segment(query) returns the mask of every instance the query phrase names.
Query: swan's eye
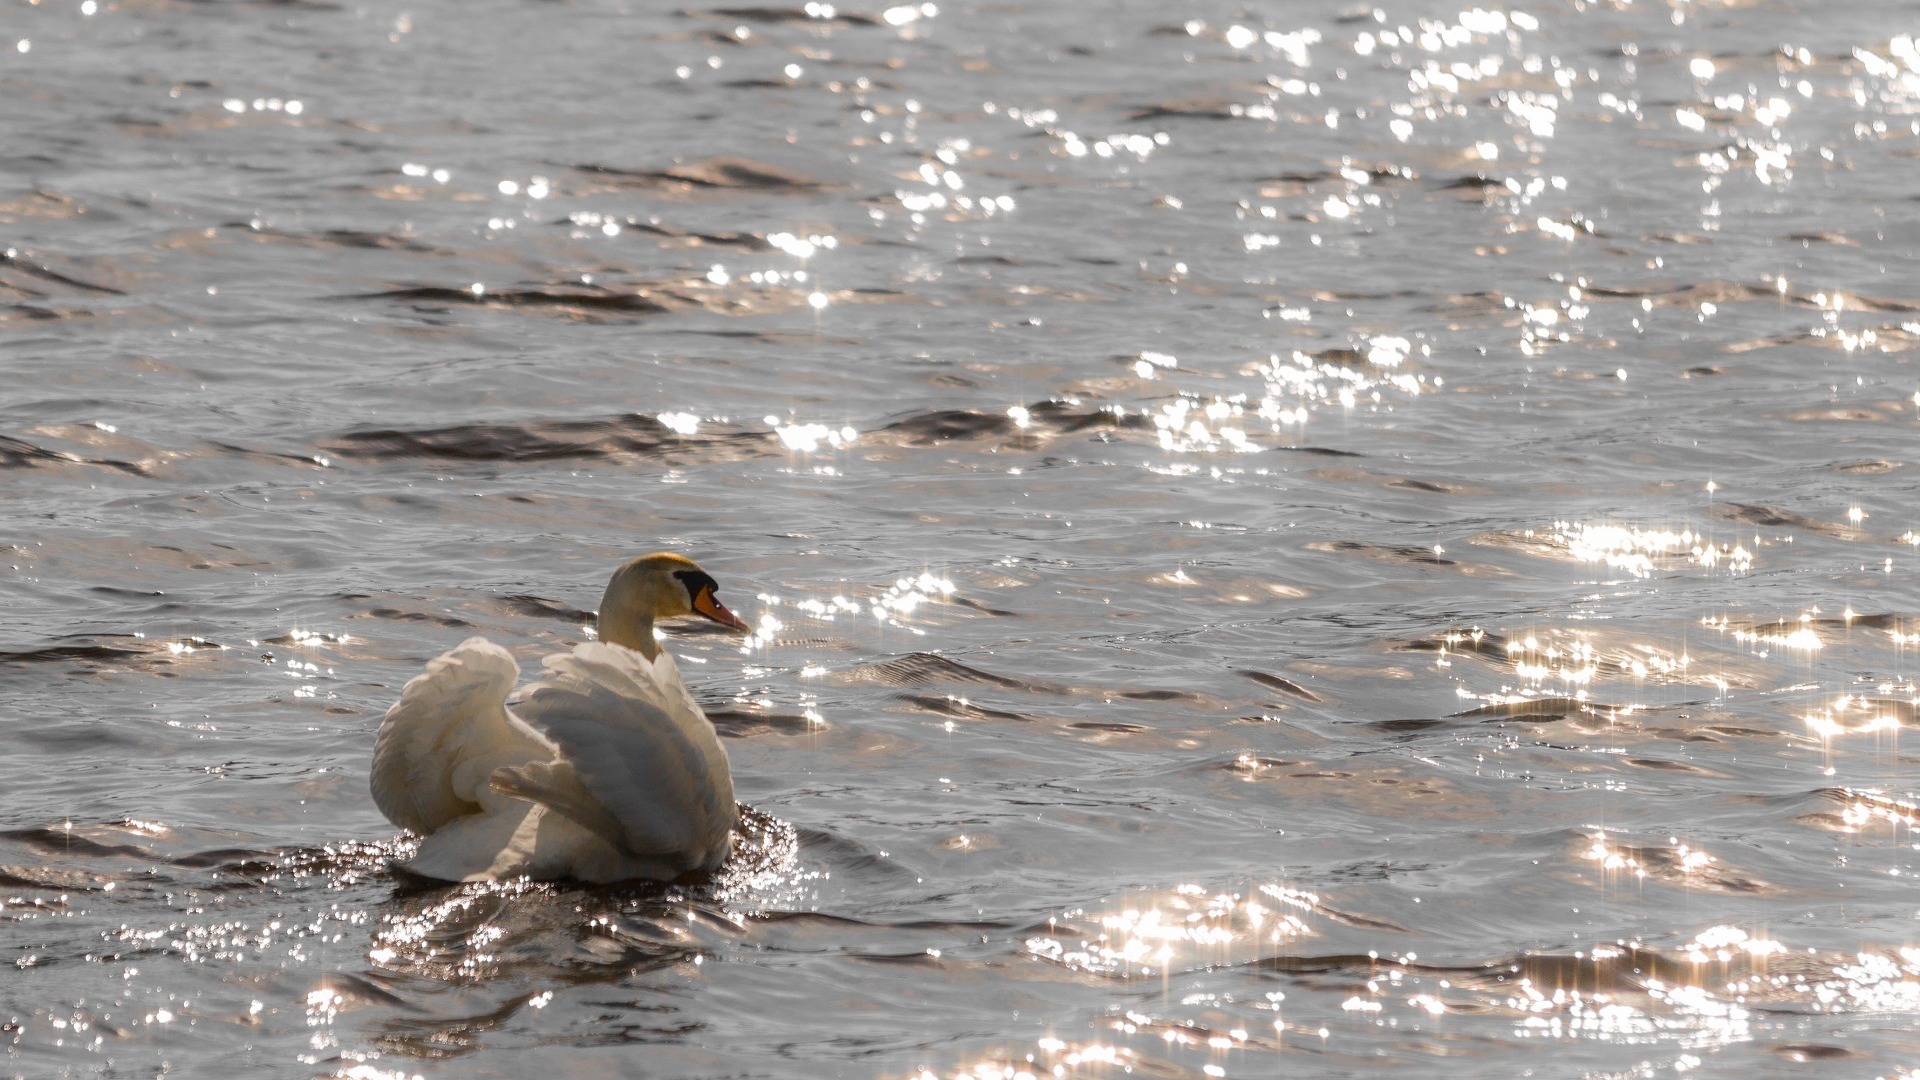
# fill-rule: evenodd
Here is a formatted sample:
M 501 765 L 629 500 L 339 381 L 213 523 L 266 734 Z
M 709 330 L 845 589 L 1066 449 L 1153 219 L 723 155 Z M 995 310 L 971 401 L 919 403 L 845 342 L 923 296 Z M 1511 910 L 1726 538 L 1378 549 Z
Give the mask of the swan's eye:
M 690 570 L 674 571 L 674 576 L 682 582 L 687 591 L 690 606 L 696 605 L 703 591 L 717 592 L 717 584 L 711 576 L 702 571 Z

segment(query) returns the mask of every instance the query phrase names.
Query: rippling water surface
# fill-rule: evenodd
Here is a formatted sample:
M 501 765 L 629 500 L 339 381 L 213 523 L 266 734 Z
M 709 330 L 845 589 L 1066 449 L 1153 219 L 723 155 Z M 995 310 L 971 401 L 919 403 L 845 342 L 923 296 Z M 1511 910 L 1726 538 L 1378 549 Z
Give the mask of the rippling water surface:
M 1906 1075 L 1920 1055 L 1919 788 L 1913 781 L 1920 567 L 1915 446 L 1920 330 L 1920 53 L 1905 4 L 1765 1 L 1197 5 L 934 2 L 850 9 L 429 0 L 413 5 L 11 0 L 0 14 L 0 568 L 1 1075 L 993 1077 L 1489 1075 Z M 407 849 L 365 788 L 378 718 L 424 661 L 475 633 L 534 658 L 578 641 L 614 562 L 663 547 L 700 558 L 755 636 L 677 631 L 668 644 L 726 741 L 748 817 L 737 856 L 715 882 L 686 888 L 422 887 L 389 869 Z

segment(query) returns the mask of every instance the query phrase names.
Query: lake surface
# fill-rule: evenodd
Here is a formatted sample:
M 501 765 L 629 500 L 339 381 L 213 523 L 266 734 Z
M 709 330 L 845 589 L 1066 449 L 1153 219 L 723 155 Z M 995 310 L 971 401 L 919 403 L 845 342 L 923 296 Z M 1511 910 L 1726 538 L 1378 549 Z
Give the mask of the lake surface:
M 0 1075 L 27 1077 L 814 1077 L 1423 1076 L 1908 1075 L 1920 1056 L 1920 783 L 1915 783 L 1920 583 L 1920 54 L 1905 3 L 1553 2 L 1512 7 L 974 2 L 855 8 L 424 0 L 412 5 L 36 0 L 0 12 L 0 938 Z M 681 887 L 425 886 L 390 869 L 410 848 L 366 791 L 379 718 L 425 661 L 479 633 L 536 662 L 580 640 L 613 565 L 658 548 L 698 558 L 754 636 L 674 629 L 666 644 L 726 741 L 748 825 L 718 879 Z

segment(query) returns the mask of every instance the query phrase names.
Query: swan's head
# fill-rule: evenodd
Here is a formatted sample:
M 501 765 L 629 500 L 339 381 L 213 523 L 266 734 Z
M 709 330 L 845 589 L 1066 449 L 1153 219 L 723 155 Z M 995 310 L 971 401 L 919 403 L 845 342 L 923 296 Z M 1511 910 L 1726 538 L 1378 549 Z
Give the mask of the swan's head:
M 718 600 L 716 581 L 689 558 L 665 552 L 635 558 L 616 571 L 609 583 L 608 596 L 623 602 L 621 606 L 636 608 L 654 620 L 697 615 L 735 630 L 746 632 L 751 628 Z
M 751 628 L 718 600 L 716 581 L 691 560 L 676 554 L 662 552 L 639 557 L 621 566 L 610 579 L 601 607 L 599 619 L 601 638 L 651 654 L 654 648 L 651 631 L 654 620 L 697 615 L 734 630 L 746 632 Z

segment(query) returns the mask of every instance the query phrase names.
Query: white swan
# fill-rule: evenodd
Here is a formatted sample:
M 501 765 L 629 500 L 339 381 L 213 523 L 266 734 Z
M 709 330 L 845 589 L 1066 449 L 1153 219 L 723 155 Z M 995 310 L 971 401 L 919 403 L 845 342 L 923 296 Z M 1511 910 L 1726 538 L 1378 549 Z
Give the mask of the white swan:
M 728 856 L 737 813 L 727 756 L 711 724 L 691 698 L 672 659 L 653 639 L 654 619 L 696 614 L 738 631 L 749 627 L 717 600 L 714 580 L 686 557 L 661 552 L 633 559 L 611 575 L 598 616 L 598 641 L 546 658 L 542 678 L 509 701 L 520 670 L 507 650 L 477 635 L 436 659 L 408 683 L 378 730 L 371 775 L 373 799 L 391 822 L 425 837 L 407 869 L 423 876 L 452 881 L 569 877 L 600 883 L 637 879 L 665 880 L 718 867 Z

